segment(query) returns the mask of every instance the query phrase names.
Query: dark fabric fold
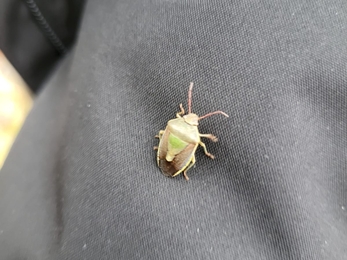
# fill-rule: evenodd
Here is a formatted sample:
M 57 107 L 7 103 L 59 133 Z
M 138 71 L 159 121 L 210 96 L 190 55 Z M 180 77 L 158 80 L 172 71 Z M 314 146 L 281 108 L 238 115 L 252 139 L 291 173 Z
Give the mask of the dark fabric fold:
M 76 44 L 56 68 L 38 98 L 0 174 L 0 259 L 277 259 L 347 259 L 347 181 L 347 105 L 346 50 L 347 3 L 342 0 L 296 1 L 117 1 L 104 0 L 87 2 Z M 200 121 L 200 133 L 211 133 L 219 137 L 217 144 L 206 139 L 208 151 L 217 157 L 214 161 L 206 157 L 200 147 L 196 153 L 196 167 L 189 170 L 189 182 L 181 176 L 171 179 L 162 175 L 156 164 L 156 155 L 152 148 L 159 143 L 154 137 L 179 110 L 180 102 L 186 109 L 188 85 L 193 81 L 195 85 L 193 91 L 193 112 L 202 115 L 215 110 L 224 110 L 231 117 L 214 116 Z

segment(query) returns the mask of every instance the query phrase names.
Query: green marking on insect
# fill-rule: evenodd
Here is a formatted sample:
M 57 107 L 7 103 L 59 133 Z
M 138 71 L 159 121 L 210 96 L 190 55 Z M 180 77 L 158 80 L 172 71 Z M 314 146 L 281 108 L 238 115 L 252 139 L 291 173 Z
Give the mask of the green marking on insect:
M 169 144 L 169 150 L 173 149 L 181 151 L 183 149 L 187 146 L 187 143 L 183 141 L 179 138 L 173 134 L 171 133 L 169 136 L 168 142 Z
M 206 155 L 214 160 L 214 156 L 208 152 L 205 144 L 200 139 L 200 137 L 210 138 L 214 142 L 218 141 L 217 137 L 211 134 L 200 134 L 198 128 L 198 121 L 207 117 L 217 114 L 221 114 L 229 118 L 227 114 L 221 111 L 217 111 L 209 113 L 201 117 L 191 112 L 191 106 L 192 97 L 191 99 L 193 83 L 190 83 L 188 94 L 188 112 L 187 116 L 181 103 L 180 106 L 180 112 L 176 113 L 176 118 L 169 121 L 165 130 L 160 130 L 157 136 L 160 139 L 159 146 L 154 148 L 158 150 L 157 155 L 157 163 L 163 174 L 169 177 L 174 177 L 183 172 L 185 179 L 188 180 L 187 172 L 195 163 L 195 152 L 198 146 L 202 146 Z

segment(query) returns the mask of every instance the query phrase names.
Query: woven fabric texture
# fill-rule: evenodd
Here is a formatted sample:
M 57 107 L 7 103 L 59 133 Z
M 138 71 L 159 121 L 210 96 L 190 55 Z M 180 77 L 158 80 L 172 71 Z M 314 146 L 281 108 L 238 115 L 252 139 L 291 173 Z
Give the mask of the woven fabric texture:
M 244 260 L 295 259 L 340 260 L 347 259 L 347 48 L 347 4 L 346 0 L 292 1 L 229 1 L 225 0 L 193 1 L 121 1 L 101 0 L 87 2 L 75 46 L 60 63 L 41 93 L 0 174 L 0 259 L 240 259 Z M 214 134 L 220 138 L 216 144 L 206 139 L 207 150 L 216 156 L 215 160 L 206 157 L 200 147 L 196 152 L 197 166 L 188 171 L 190 181 L 185 181 L 182 175 L 173 179 L 163 176 L 157 166 L 153 147 L 159 143 L 154 137 L 179 110 L 180 102 L 187 108 L 187 91 L 190 82 L 194 82 L 192 111 L 200 115 L 222 109 L 231 117 L 215 116 L 200 121 L 199 132 Z

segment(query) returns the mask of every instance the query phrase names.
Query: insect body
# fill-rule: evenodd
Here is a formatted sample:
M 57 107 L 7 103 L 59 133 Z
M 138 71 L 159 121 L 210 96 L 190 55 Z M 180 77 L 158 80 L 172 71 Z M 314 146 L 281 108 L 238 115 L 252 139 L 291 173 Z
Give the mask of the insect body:
M 221 111 L 216 111 L 201 117 L 191 112 L 191 96 L 193 85 L 191 82 L 189 89 L 188 96 L 188 112 L 187 116 L 181 103 L 180 106 L 181 111 L 176 114 L 177 118 L 169 121 L 165 130 L 161 130 L 157 136 L 160 139 L 159 146 L 153 148 L 158 150 L 157 155 L 157 162 L 163 174 L 170 177 L 174 177 L 183 172 L 185 179 L 188 180 L 187 172 L 195 163 L 195 152 L 199 144 L 202 146 L 206 155 L 214 160 L 214 156 L 208 152 L 205 144 L 201 141 L 200 137 L 205 137 L 210 139 L 215 142 L 219 139 L 211 134 L 200 134 L 198 130 L 198 122 L 199 120 L 215 114 L 222 114 L 227 117 L 229 116 Z

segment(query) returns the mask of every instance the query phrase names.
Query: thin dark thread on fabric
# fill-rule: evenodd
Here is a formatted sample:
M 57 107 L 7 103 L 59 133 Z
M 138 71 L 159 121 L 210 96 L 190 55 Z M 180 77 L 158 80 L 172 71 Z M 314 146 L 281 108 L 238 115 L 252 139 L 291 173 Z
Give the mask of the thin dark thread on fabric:
M 42 14 L 35 1 L 33 0 L 26 0 L 25 2 L 30 12 L 35 19 L 38 25 L 41 29 L 43 33 L 48 39 L 57 51 L 62 55 L 63 55 L 67 52 L 67 48 L 66 47 L 51 27 L 48 23 L 47 21 Z

